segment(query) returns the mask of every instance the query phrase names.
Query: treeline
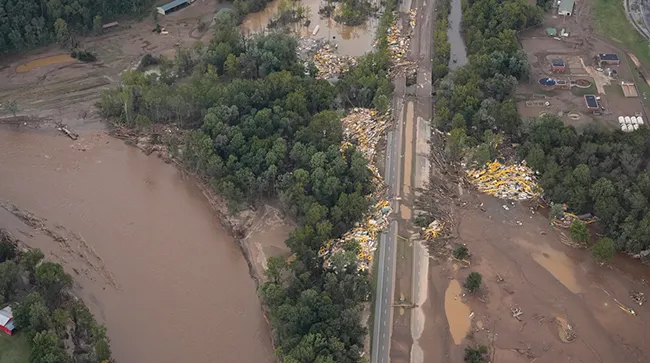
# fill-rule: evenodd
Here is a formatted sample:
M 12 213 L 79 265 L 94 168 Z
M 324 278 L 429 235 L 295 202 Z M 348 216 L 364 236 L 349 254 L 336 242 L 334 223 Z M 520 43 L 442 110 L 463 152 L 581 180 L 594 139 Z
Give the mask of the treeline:
M 71 297 L 66 291 L 72 284 L 72 278 L 64 272 L 63 267 L 59 264 L 42 260 L 44 256 L 40 250 L 34 248 L 24 252 L 17 250 L 15 239 L 5 230 L 0 229 L 0 304 L 12 306 L 16 331 L 26 335 L 31 346 L 30 363 L 70 363 L 74 362 L 95 363 L 103 363 L 112 362 L 110 347 L 105 328 L 97 323 L 87 307 L 80 301 Z
M 440 79 L 446 76 L 449 72 L 449 66 L 451 45 L 448 40 L 447 32 L 449 26 L 448 19 L 451 9 L 451 0 L 442 0 L 437 3 L 436 21 L 433 36 L 433 55 L 433 67 L 432 80 Z
M 599 219 L 600 226 L 615 240 L 618 249 L 636 253 L 650 247 L 650 175 L 647 170 L 647 159 L 650 155 L 650 130 L 644 127 L 632 133 L 613 132 L 598 129 L 594 126 L 588 127 L 579 135 L 572 126 L 565 126 L 560 119 L 552 116 L 546 116 L 537 119 L 524 130 L 525 143 L 520 151 L 522 156 L 532 168 L 541 173 L 539 183 L 545 189 L 547 198 L 552 201 L 567 204 L 571 210 L 580 213 L 593 212 Z
M 438 127 L 451 133 L 448 143 L 448 149 L 452 158 L 459 159 L 464 150 L 470 149 L 474 160 L 480 163 L 488 160 L 495 155 L 495 132 L 502 131 L 512 134 L 517 132 L 521 123 L 514 100 L 512 98 L 518 80 L 525 79 L 529 76 L 529 66 L 525 53 L 520 49 L 516 36 L 517 31 L 540 24 L 542 20 L 542 14 L 540 9 L 524 0 L 479 0 L 464 2 L 463 7 L 463 27 L 466 37 L 467 51 L 470 56 L 468 64 L 445 77 L 436 81 L 437 103 L 435 118 Z
M 287 212 L 297 218 L 299 225 L 286 242 L 294 255 L 290 262 L 280 258 L 270 258 L 267 271 L 268 281 L 258 288 L 276 336 L 278 354 L 285 362 L 359 362 L 366 330 L 360 323 L 361 303 L 369 300 L 371 289 L 367 273 L 358 271 L 356 255 L 359 247 L 357 243 L 350 243 L 343 253 L 334 258 L 332 268 L 325 270 L 317 252 L 328 239 L 339 237 L 361 219 L 371 203 L 369 196 L 373 185 L 367 161 L 353 146 L 342 150 L 343 133 L 340 118 L 343 107 L 389 103 L 391 89 L 386 79 L 389 61 L 385 45 L 382 52 L 363 57 L 357 66 L 344 75 L 336 86 L 326 81 L 312 78 L 313 67 L 306 67 L 297 59 L 295 38 L 280 34 L 257 35 L 244 39 L 236 25 L 238 19 L 226 13 L 219 16 L 211 43 L 191 50 L 179 50 L 174 61 L 147 57 L 146 63 L 156 63 L 161 74 L 125 73 L 121 87 L 104 92 L 100 105 L 103 114 L 131 127 L 141 127 L 156 123 L 174 123 L 190 130 L 181 147 L 179 157 L 188 169 L 200 175 L 231 202 L 231 208 L 236 210 L 242 204 L 255 202 L 262 198 L 278 197 Z
M 85 34 L 91 31 L 101 29 L 104 19 L 111 19 L 124 14 L 134 14 L 144 12 L 151 8 L 153 0 L 119 0 L 111 1 L 89 0 L 60 0 L 52 1 L 38 0 L 34 1 L 22 0 L 0 0 L 0 53 L 12 51 L 18 51 L 47 44 L 56 40 L 55 22 L 59 19 L 67 24 L 70 30 Z

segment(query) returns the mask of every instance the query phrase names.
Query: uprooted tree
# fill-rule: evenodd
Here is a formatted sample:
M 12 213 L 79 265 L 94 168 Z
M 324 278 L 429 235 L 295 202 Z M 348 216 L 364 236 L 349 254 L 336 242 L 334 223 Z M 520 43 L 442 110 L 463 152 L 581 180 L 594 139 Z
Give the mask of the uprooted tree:
M 480 273 L 476 272 L 471 272 L 467 277 L 465 281 L 464 286 L 470 293 L 479 290 L 482 282 L 482 276 Z

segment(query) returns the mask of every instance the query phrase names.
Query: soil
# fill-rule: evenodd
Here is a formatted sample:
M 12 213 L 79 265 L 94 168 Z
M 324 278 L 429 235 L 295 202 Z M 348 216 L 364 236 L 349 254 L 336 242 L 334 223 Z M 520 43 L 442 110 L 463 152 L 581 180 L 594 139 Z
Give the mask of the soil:
M 634 63 L 627 58 L 626 52 L 614 43 L 596 34 L 593 28 L 592 3 L 583 1 L 577 3 L 574 17 L 563 17 L 554 15 L 553 11 L 547 15 L 543 26 L 519 33 L 520 41 L 532 67 L 530 81 L 519 85 L 516 96 L 520 113 L 524 117 L 537 117 L 543 114 L 551 114 L 560 116 L 566 124 L 580 128 L 592 123 L 615 129 L 619 129 L 618 116 L 630 116 L 647 113 L 644 104 L 644 96 L 640 90 L 638 98 L 626 98 L 619 84 L 620 81 L 635 82 L 639 75 Z M 591 82 L 593 86 L 586 88 L 557 89 L 553 91 L 544 91 L 537 85 L 537 80 L 543 77 L 551 77 L 571 83 L 581 79 Z M 584 94 L 594 94 L 600 97 L 604 109 L 602 115 L 594 115 L 585 108 Z M 617 53 L 621 61 L 619 66 L 602 66 L 600 71 L 594 57 L 600 53 Z M 555 73 L 551 71 L 551 59 L 562 58 L 565 62 L 567 70 L 563 73 Z M 547 27 L 555 27 L 559 33 L 563 28 L 569 33 L 569 37 L 549 37 L 546 33 Z M 616 70 L 618 74 L 615 78 L 605 74 L 608 68 Z
M 152 32 L 156 23 L 151 15 L 140 21 L 132 20 L 121 20 L 119 25 L 106 31 L 103 35 L 78 39 L 82 48 L 92 51 L 97 55 L 98 61 L 85 63 L 70 58 L 68 52 L 56 45 L 24 53 L 9 55 L 0 55 L 0 104 L 12 99 L 17 100 L 21 110 L 18 114 L 51 119 L 64 122 L 74 129 L 98 130 L 102 127 L 100 118 L 93 105 L 100 99 L 102 89 L 113 88 L 118 85 L 121 73 L 135 66 L 141 57 L 147 53 L 159 55 L 173 56 L 177 47 L 190 47 L 198 40 L 207 43 L 212 36 L 210 31 L 200 36 L 193 35 L 199 19 L 210 21 L 217 10 L 231 5 L 227 3 L 220 4 L 207 0 L 197 0 L 188 7 L 165 16 L 160 15 L 157 22 L 170 33 L 164 35 Z M 8 111 L 0 106 L 0 118 L 10 115 Z
M 602 266 L 595 262 L 588 251 L 573 249 L 562 243 L 568 231 L 554 229 L 545 217 L 520 204 L 510 205 L 507 211 L 502 206 L 505 202 L 489 196 L 469 194 L 464 195 L 465 206 L 459 212 L 458 238 L 449 242 L 466 244 L 471 254 L 471 267 L 466 267 L 452 260 L 432 261 L 428 269 L 429 284 L 427 301 L 422 305 L 426 318 L 424 333 L 419 340 L 424 350 L 425 361 L 453 362 L 462 361 L 464 346 L 481 343 L 489 347 L 493 360 L 503 363 L 516 362 L 557 362 L 562 361 L 581 362 L 650 362 L 650 350 L 645 337 L 646 326 L 650 321 L 647 307 L 636 305 L 628 296 L 631 289 L 649 294 L 646 282 L 647 276 L 629 274 L 615 265 Z M 463 281 L 471 270 L 482 274 L 483 282 L 480 291 L 465 296 L 452 289 L 458 281 Z M 629 315 L 620 308 L 618 304 L 635 309 L 637 316 Z M 519 320 L 513 317 L 512 309 L 519 307 L 523 313 Z M 457 338 L 465 329 L 471 316 L 471 326 L 462 339 Z M 638 264 L 636 261 L 622 260 L 623 265 Z M 465 303 L 470 309 L 463 309 Z

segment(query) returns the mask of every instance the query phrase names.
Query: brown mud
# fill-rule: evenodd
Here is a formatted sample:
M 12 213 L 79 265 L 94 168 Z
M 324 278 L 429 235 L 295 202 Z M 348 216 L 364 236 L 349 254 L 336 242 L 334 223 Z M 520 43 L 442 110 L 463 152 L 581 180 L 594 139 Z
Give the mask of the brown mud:
M 629 296 L 631 290 L 650 293 L 646 282 L 650 272 L 631 268 L 640 275 L 630 274 L 614 265 L 602 266 L 594 261 L 588 250 L 576 250 L 560 242 L 566 231 L 553 228 L 545 217 L 522 205 L 509 205 L 508 211 L 501 207 L 505 202 L 489 196 L 466 193 L 459 209 L 458 239 L 449 242 L 465 243 L 471 252 L 471 266 L 462 266 L 447 260 L 431 263 L 428 272 L 428 299 L 421 305 L 426 317 L 425 329 L 419 340 L 424 352 L 424 361 L 462 361 L 464 348 L 469 345 L 484 344 L 489 348 L 491 360 L 506 363 L 524 362 L 551 363 L 560 361 L 583 362 L 650 362 L 650 348 L 646 332 L 650 319 L 650 311 L 646 305 L 638 306 Z M 466 294 L 464 300 L 468 305 L 467 315 L 449 309 L 449 292 L 441 294 L 452 278 L 462 282 L 471 271 L 481 272 L 483 279 L 481 290 L 472 294 Z M 472 316 L 469 330 L 459 343 L 458 338 L 462 334 L 458 321 Z M 633 308 L 637 316 L 628 314 L 621 307 Z M 522 313 L 518 318 L 513 315 L 519 308 Z M 628 263 L 638 265 L 638 261 L 624 260 Z
M 239 219 L 225 220 L 225 225 L 253 227 L 249 236 L 238 244 L 219 223 L 223 221 L 211 206 L 223 205 L 176 168 L 102 133 L 82 133 L 76 142 L 52 131 L 0 130 L 0 200 L 0 223 L 29 246 L 41 248 L 49 259 L 62 263 L 75 280 L 74 293 L 85 301 L 100 321 L 106 324 L 117 362 L 188 361 L 199 362 L 232 361 L 271 362 L 275 360 L 268 325 L 265 320 L 251 274 L 258 279 L 261 270 L 248 254 L 252 243 L 268 256 L 283 253 L 281 245 L 292 226 L 279 223 L 272 213 L 246 213 Z M 271 235 L 262 233 L 268 225 Z

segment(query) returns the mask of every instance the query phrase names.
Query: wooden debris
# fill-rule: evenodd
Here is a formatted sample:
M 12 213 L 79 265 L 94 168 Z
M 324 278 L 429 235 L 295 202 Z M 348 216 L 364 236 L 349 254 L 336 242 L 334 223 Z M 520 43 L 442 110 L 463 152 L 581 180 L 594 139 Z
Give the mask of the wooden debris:
M 77 140 L 79 135 L 73 132 L 68 129 L 67 125 L 60 122 L 56 123 L 57 127 L 57 131 L 58 130 L 63 133 L 67 136 L 73 140 Z
M 516 307 L 512 307 L 512 306 L 510 307 L 512 314 L 512 316 L 518 320 L 521 321 L 521 320 L 520 316 L 524 313 L 523 312 L 518 306 Z

